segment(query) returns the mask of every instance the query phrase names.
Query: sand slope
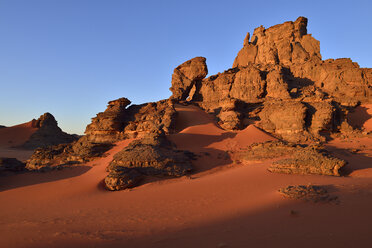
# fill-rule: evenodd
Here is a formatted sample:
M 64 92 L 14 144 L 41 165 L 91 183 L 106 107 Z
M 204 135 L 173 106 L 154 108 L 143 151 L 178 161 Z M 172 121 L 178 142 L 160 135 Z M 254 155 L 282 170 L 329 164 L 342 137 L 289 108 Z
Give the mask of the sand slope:
M 32 127 L 32 121 L 18 125 L 13 126 L 11 127 L 1 128 L 0 131 L 0 147 L 12 147 L 19 146 L 25 143 L 29 138 L 37 129 Z
M 368 149 L 355 160 L 346 149 L 356 144 L 336 141 L 329 146 L 348 157 L 351 176 L 341 178 L 321 176 L 303 176 L 272 174 L 267 171 L 270 161 L 235 165 L 226 154 L 226 150 L 238 149 L 252 143 L 275 139 L 253 126 L 238 132 L 227 132 L 217 127 L 209 116 L 195 107 L 176 106 L 179 116 L 177 127 L 180 132 L 169 137 L 181 149 L 188 149 L 198 154 L 198 159 L 194 162 L 195 172 L 192 176 L 151 182 L 131 190 L 116 192 L 108 192 L 103 189 L 100 183 L 106 174 L 105 168 L 115 154 L 128 144 L 131 140 L 120 141 L 105 157 L 92 162 L 83 167 L 38 174 L 25 174 L 0 178 L 0 247 L 271 247 L 369 247 L 372 239 L 372 231 L 369 223 L 372 218 L 372 179 L 368 177 L 372 158 Z M 319 204 L 301 203 L 283 198 L 276 192 L 279 187 L 291 184 L 309 184 L 307 183 L 329 185 L 330 192 L 340 197 L 340 204 Z M 371 140 L 354 141 L 358 146 Z M 363 173 L 367 169 L 368 173 Z

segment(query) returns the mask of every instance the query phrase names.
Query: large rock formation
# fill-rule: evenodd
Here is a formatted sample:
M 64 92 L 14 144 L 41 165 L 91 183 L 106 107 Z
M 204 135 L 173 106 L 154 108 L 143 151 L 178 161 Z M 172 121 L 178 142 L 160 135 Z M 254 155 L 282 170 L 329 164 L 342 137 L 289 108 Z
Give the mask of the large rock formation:
M 288 141 L 299 142 L 305 142 L 315 140 L 324 140 L 323 134 L 339 131 L 349 108 L 355 106 L 359 103 L 372 102 L 372 69 L 361 68 L 349 59 L 331 59 L 322 61 L 319 42 L 307 33 L 307 18 L 300 17 L 294 22 L 286 22 L 266 29 L 262 26 L 255 29 L 251 38 L 248 32 L 242 48 L 239 52 L 233 64 L 233 68 L 209 77 L 202 79 L 203 73 L 196 72 L 207 72 L 205 60 L 199 57 L 188 61 L 176 68 L 172 78 L 172 99 L 185 100 L 188 95 L 189 100 L 215 116 L 219 124 L 226 129 L 240 129 L 255 121 L 260 120 L 258 124 L 262 129 Z M 179 79 L 179 70 L 185 67 L 192 72 L 186 83 Z
M 32 127 L 37 129 L 30 137 L 22 146 L 23 147 L 29 149 L 34 149 L 40 147 L 46 147 L 66 143 L 70 143 L 77 139 L 74 135 L 71 135 L 64 132 L 59 128 L 57 122 L 52 114 L 48 113 L 44 113 L 46 114 L 41 115 L 39 119 L 35 120 L 36 119 L 32 120 Z
M 74 142 L 66 145 L 53 146 L 37 149 L 30 159 L 27 162 L 26 168 L 30 170 L 47 170 L 53 168 L 58 168 L 61 166 L 86 162 L 102 155 L 111 148 L 113 143 L 126 138 L 143 137 L 150 133 L 153 130 L 159 129 L 166 133 L 171 133 L 174 129 L 176 113 L 172 101 L 165 100 L 138 105 L 127 106 L 131 103 L 127 98 L 121 98 L 109 102 L 106 110 L 102 113 L 98 113 L 96 117 L 92 119 L 92 123 L 87 126 L 86 131 L 86 135 Z

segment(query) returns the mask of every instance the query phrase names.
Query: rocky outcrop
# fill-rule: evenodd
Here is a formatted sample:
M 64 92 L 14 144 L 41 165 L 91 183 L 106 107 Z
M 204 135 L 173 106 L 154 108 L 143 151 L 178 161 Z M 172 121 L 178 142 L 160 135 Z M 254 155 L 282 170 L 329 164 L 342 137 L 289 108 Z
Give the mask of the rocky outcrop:
M 346 161 L 334 157 L 329 154 L 323 150 L 315 149 L 312 147 L 308 147 L 304 149 L 296 149 L 290 158 L 283 159 L 275 162 L 268 168 L 269 172 L 292 174 L 313 174 L 335 176 L 340 176 L 340 169 L 346 165 Z
M 0 125 L 0 128 L 6 128 L 6 126 Z
M 333 202 L 337 202 L 338 197 L 336 196 L 331 196 L 328 192 L 326 188 L 327 187 L 322 186 L 308 185 L 296 185 L 292 186 L 293 185 L 285 187 L 279 189 L 279 192 L 288 198 L 300 200 L 317 203 L 319 202 L 326 203 Z
M 125 171 L 119 171 L 113 170 L 106 176 L 104 180 L 105 186 L 107 189 L 112 191 L 121 190 L 133 187 L 137 185 L 141 180 L 144 176 L 135 170 Z
M 24 171 L 25 169 L 25 163 L 24 163 L 20 161 L 15 158 L 12 158 L 0 157 L 0 173 L 3 172 L 11 171 L 12 172 L 17 172 Z
M 359 103 L 371 102 L 372 96 L 372 69 L 361 68 L 349 59 L 331 59 L 323 61 L 320 52 L 320 43 L 307 32 L 307 18 L 299 17 L 295 22 L 290 21 L 268 28 L 260 27 L 255 29 L 252 36 L 248 33 L 244 41 L 243 47 L 239 52 L 233 64 L 233 68 L 204 79 L 205 73 L 195 73 L 200 71 L 207 72 L 205 60 L 199 57 L 186 62 L 175 69 L 171 90 L 173 94 L 170 99 L 185 100 L 189 95 L 189 102 L 196 104 L 208 112 L 214 115 L 222 128 L 230 130 L 244 128 L 253 121 L 260 120 L 259 124 L 262 129 L 288 141 L 299 142 L 324 141 L 328 134 L 332 132 L 339 132 L 348 108 L 354 107 Z M 181 82 L 178 71 L 183 67 L 193 72 L 186 84 Z M 196 63 L 191 61 L 201 61 L 204 63 Z
M 206 62 L 206 59 L 203 57 L 197 57 L 187 61 L 175 68 L 172 77 L 172 86 L 170 89 L 173 94 L 171 98 L 177 100 L 181 101 L 185 100 L 189 97 L 189 93 L 194 85 L 199 81 L 203 79 L 208 73 Z
M 59 128 L 57 122 L 54 117 L 54 116 L 49 113 L 44 113 L 46 114 L 41 115 L 39 119 L 35 120 L 36 119 L 32 120 L 32 127 L 37 129 L 30 137 L 22 146 L 27 149 L 35 149 L 39 147 L 46 147 L 66 143 L 70 143 L 77 139 L 74 135 L 71 135 L 64 132 Z
M 172 176 L 180 177 L 184 175 L 192 170 L 191 160 L 194 156 L 191 152 L 176 150 L 174 144 L 167 140 L 164 132 L 160 129 L 155 129 L 154 131 L 142 139 L 133 141 L 125 148 L 116 154 L 107 169 L 109 173 L 105 180 L 106 185 L 108 189 L 113 190 L 120 189 L 132 186 L 136 180 L 133 178 L 139 178 L 138 173 L 149 176 L 153 175 Z
M 176 114 L 172 101 L 166 100 L 138 105 L 132 105 L 127 107 L 131 102 L 126 98 L 121 98 L 110 102 L 109 101 L 107 109 L 103 112 L 98 114 L 87 127 L 85 133 L 88 140 L 97 143 L 110 143 L 127 138 L 139 137 L 143 136 L 151 130 L 159 126 L 167 133 L 173 132 Z
M 28 170 L 39 171 L 44 171 L 53 169 L 57 169 L 65 166 L 87 162 L 94 158 L 102 156 L 107 151 L 114 146 L 110 143 L 96 143 L 88 141 L 86 135 L 78 140 L 72 143 L 67 144 L 63 144 L 41 148 L 36 149 L 31 157 L 26 163 L 26 167 Z

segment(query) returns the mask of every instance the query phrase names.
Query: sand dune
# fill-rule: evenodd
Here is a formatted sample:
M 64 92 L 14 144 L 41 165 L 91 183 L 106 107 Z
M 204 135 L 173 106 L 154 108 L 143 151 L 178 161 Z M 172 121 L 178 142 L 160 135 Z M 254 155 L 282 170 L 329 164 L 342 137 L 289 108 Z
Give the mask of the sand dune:
M 106 174 L 105 169 L 114 154 L 130 143 L 131 140 L 121 141 L 102 158 L 89 163 L 83 168 L 75 168 L 37 174 L 24 174 L 0 178 L 0 247 L 271 247 L 334 247 L 337 240 L 337 247 L 369 247 L 372 234 L 369 222 L 372 217 L 372 181 L 368 176 L 370 172 L 372 152 L 366 148 L 359 159 L 349 156 L 348 148 L 365 144 L 370 146 L 370 139 L 352 143 L 343 143 L 336 140 L 328 146 L 335 149 L 348 160 L 351 173 L 348 177 L 307 176 L 272 174 L 267 171 L 270 161 L 235 165 L 226 154 L 226 150 L 238 149 L 255 142 L 261 142 L 275 139 L 252 125 L 240 132 L 227 132 L 219 128 L 208 115 L 197 108 L 178 105 L 176 109 L 179 113 L 177 128 L 180 132 L 169 137 L 181 149 L 187 149 L 199 155 L 194 163 L 195 172 L 192 176 L 146 183 L 134 189 L 116 192 L 110 192 L 103 190 L 101 182 Z M 277 191 L 279 187 L 294 184 L 310 184 L 327 185 L 331 193 L 339 196 L 340 204 L 322 204 L 302 203 L 282 198 Z
M 37 129 L 37 128 L 32 127 L 32 121 L 18 125 L 13 126 L 0 129 L 0 147 L 12 147 L 19 146 L 25 143 L 29 138 Z

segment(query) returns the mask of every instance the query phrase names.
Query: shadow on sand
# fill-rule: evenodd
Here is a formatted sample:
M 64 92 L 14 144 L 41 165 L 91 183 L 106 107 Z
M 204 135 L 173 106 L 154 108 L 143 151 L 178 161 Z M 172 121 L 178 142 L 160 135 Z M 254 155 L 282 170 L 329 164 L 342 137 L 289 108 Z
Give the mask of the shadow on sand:
M 61 170 L 56 170 L 45 172 L 32 172 L 14 173 L 8 172 L 10 173 L 0 175 L 0 192 L 17 188 L 27 186 L 43 183 L 51 182 L 74 177 L 79 176 L 89 171 L 93 167 L 85 166 L 78 166 L 74 167 L 67 167 Z

